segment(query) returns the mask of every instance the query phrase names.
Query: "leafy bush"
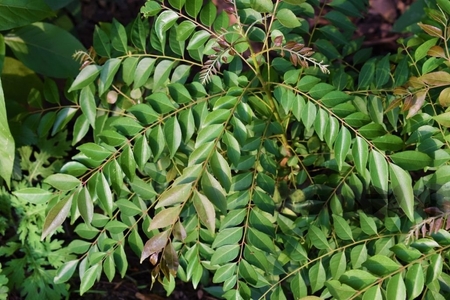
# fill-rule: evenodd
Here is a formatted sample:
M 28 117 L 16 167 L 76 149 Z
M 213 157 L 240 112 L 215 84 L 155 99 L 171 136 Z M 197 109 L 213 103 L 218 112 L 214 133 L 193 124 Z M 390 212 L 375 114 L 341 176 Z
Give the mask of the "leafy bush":
M 60 112 L 30 116 L 38 127 L 57 135 L 75 117 L 71 139 L 78 152 L 61 167 L 61 173 L 45 176 L 42 188 L 34 188 L 33 193 L 50 203 L 42 234 L 43 241 L 48 242 L 53 232 L 69 217 L 78 236 L 66 249 L 80 255 L 61 265 L 55 277 L 55 284 L 66 283 L 77 270 L 81 279 L 80 294 L 87 292 L 103 273 L 110 280 L 127 274 L 129 249 L 152 266 L 152 281 L 160 281 L 169 295 L 175 287 L 175 277 L 203 288 L 215 296 L 230 299 L 299 299 L 310 295 L 339 299 L 413 299 L 420 296 L 427 299 L 445 299 L 449 297 L 448 252 L 450 242 L 448 214 L 450 167 L 448 88 L 449 84 L 447 34 L 450 2 L 441 0 L 427 8 L 427 17 L 420 25 L 422 31 L 402 41 L 398 53 L 372 57 L 371 49 L 361 48 L 362 38 L 352 39 L 356 29 L 350 18 L 362 16 L 369 1 L 332 1 L 326 5 L 318 1 L 236 1 L 219 14 L 216 6 L 209 2 L 172 0 L 167 2 L 147 1 L 141 11 L 144 19 L 138 18 L 126 27 L 115 21 L 95 27 L 93 51 L 76 53 L 84 67 L 68 89 L 70 105 L 59 107 Z M 307 22 L 314 17 L 327 20 L 326 26 Z M 226 11 L 236 16 L 237 23 L 231 25 Z M 57 200 L 48 194 L 47 186 L 54 187 Z M 30 190 L 18 189 L 18 196 Z

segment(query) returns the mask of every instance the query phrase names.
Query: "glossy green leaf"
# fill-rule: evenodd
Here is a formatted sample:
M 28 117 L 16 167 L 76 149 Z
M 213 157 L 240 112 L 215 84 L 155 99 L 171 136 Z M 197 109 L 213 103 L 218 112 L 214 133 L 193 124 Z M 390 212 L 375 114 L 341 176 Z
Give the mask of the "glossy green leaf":
M 330 260 L 329 267 L 333 279 L 339 279 L 339 278 L 345 271 L 347 267 L 346 257 L 345 252 L 338 252 L 332 256 Z
M 301 25 L 300 21 L 298 20 L 296 16 L 291 10 L 287 9 L 281 9 L 277 12 L 276 16 L 280 23 L 284 26 L 288 28 L 293 28 L 300 27 Z
M 188 15 L 194 18 L 196 18 L 201 9 L 203 5 L 203 1 L 201 0 L 192 0 L 190 1 L 186 1 L 185 5 L 185 9 Z
M 380 279 L 366 271 L 362 270 L 348 270 L 341 276 L 339 280 L 343 283 L 348 285 L 355 289 L 359 290 L 363 289 L 372 284 L 377 280 Z
M 217 249 L 213 254 L 211 258 L 211 264 L 214 265 L 220 265 L 231 262 L 232 261 L 238 256 L 240 250 L 240 246 L 238 245 L 226 245 Z
M 376 63 L 375 59 L 371 59 L 363 65 L 359 74 L 358 81 L 358 89 L 361 90 L 369 87 L 373 80 L 375 75 L 375 67 Z
M 230 278 L 230 277 L 235 276 L 236 267 L 236 263 L 230 263 L 220 266 L 214 274 L 214 276 L 212 280 L 213 283 L 220 283 L 225 281 Z
M 36 204 L 40 204 L 48 202 L 52 199 L 54 195 L 49 191 L 38 188 L 30 187 L 32 188 L 24 188 L 13 192 L 14 195 L 24 201 L 28 201 L 28 202 Z
M 153 110 L 151 106 L 150 106 L 146 104 L 143 103 L 132 106 L 127 110 L 132 113 L 138 120 L 138 121 L 144 125 L 148 125 L 153 123 L 157 121 L 159 118 L 159 114 Z
M 123 151 L 120 156 L 120 166 L 125 174 L 128 178 L 128 179 L 133 180 L 135 176 L 136 172 L 136 163 L 134 159 L 133 151 L 132 151 L 130 146 L 127 145 L 123 150 Z
M 403 139 L 398 136 L 391 134 L 385 134 L 387 135 L 380 136 L 372 140 L 372 142 L 378 149 L 386 151 L 398 151 L 402 149 L 403 149 L 404 145 Z
M 373 217 L 370 217 L 366 215 L 363 211 L 358 211 L 359 217 L 360 219 L 361 229 L 365 234 L 370 235 L 376 235 L 377 233 L 377 226 Z
M 180 126 L 176 117 L 173 117 L 168 119 L 164 125 L 164 133 L 166 137 L 166 142 L 169 149 L 171 159 L 174 156 L 181 144 L 182 138 L 182 134 Z
M 389 156 L 395 164 L 407 171 L 421 170 L 428 166 L 430 166 L 433 160 L 429 156 L 424 153 L 418 151 L 406 150 L 407 151 L 398 152 Z
M 251 0 L 250 3 L 251 6 L 255 11 L 263 13 L 271 13 L 273 9 L 273 5 L 272 1 L 268 0 Z
M 174 62 L 169 60 L 163 60 L 158 63 L 158 64 L 155 69 L 154 76 L 153 91 L 157 90 L 163 86 L 168 79 L 173 66 L 174 66 Z
M 399 205 L 408 218 L 413 222 L 414 220 L 414 194 L 413 190 L 412 181 L 410 174 L 395 164 L 389 163 L 389 172 L 391 183 L 391 187 L 394 195 Z
M 97 195 L 102 207 L 106 213 L 110 216 L 112 216 L 114 199 L 111 191 L 110 186 L 103 172 L 99 172 L 98 180 L 96 186 Z
M 437 253 L 432 255 L 431 255 L 429 259 L 429 265 L 426 272 L 426 279 L 425 284 L 429 284 L 438 278 L 441 274 L 443 270 L 443 258 L 441 254 Z
M 108 279 L 109 283 L 110 282 L 114 279 L 116 271 L 113 254 L 112 256 L 111 254 L 106 256 L 103 262 L 103 270 Z
M 335 141 L 339 132 L 339 123 L 337 119 L 333 117 L 330 117 L 325 132 L 324 138 L 328 146 L 328 147 L 332 148 Z
M 180 211 L 180 207 L 176 206 L 177 207 L 169 207 L 162 210 L 155 215 L 150 223 L 150 225 L 148 229 L 148 231 L 154 230 L 155 229 L 164 228 L 175 223 L 179 217 Z
M 55 122 L 53 123 L 53 127 L 51 133 L 52 136 L 64 129 L 66 126 L 72 119 L 75 115 L 78 110 L 76 108 L 70 107 L 66 107 L 62 109 L 57 113 Z
M 203 25 L 210 27 L 213 23 L 217 15 L 217 9 L 213 2 L 209 2 L 204 5 L 200 13 L 200 20 Z
M 72 260 L 67 262 L 66 262 L 59 267 L 57 271 L 54 279 L 54 283 L 57 284 L 64 283 L 68 281 L 73 275 L 75 271 L 78 264 L 79 260 Z
M 100 26 L 96 25 L 94 31 L 93 43 L 93 47 L 95 48 L 97 54 L 101 56 L 107 57 L 111 57 L 111 41 L 108 35 L 106 34 L 104 30 L 99 27 Z
M 330 280 L 325 283 L 325 285 L 328 289 L 328 290 L 331 294 L 331 295 L 337 299 L 349 299 L 354 295 L 355 295 L 357 291 L 350 287 L 350 286 L 343 284 L 336 280 Z
M 416 263 L 409 268 L 408 269 L 406 273 L 405 280 L 406 291 L 407 293 L 408 299 L 416 299 L 422 292 L 424 288 L 424 272 L 422 267 L 420 263 Z
M 371 181 L 375 189 L 382 195 L 387 195 L 388 189 L 388 164 L 382 154 L 377 151 L 373 150 L 370 154 L 369 161 L 369 169 L 371 177 Z
M 106 224 L 104 228 L 112 234 L 119 234 L 129 229 L 129 226 L 117 220 L 112 220 Z
M 141 59 L 135 69 L 134 75 L 134 79 L 133 88 L 135 89 L 143 86 L 147 81 L 149 77 L 152 73 L 154 69 L 154 65 L 156 61 L 154 58 L 144 57 L 145 58 Z
M 243 227 L 231 227 L 229 228 L 221 229 L 218 234 L 217 234 L 211 247 L 214 248 L 218 248 L 225 245 L 231 245 L 236 244 L 242 239 L 243 233 Z
M 46 216 L 42 232 L 41 239 L 42 241 L 46 237 L 54 232 L 66 219 L 70 211 L 70 207 L 71 207 L 74 194 L 73 193 L 63 199 L 58 201 L 49 211 Z
M 194 31 L 196 27 L 196 26 L 192 21 L 186 20 L 185 20 L 178 25 L 176 29 L 176 37 L 178 41 L 184 41 L 188 39 L 189 37 Z
M 88 269 L 84 273 L 81 277 L 80 290 L 80 295 L 82 295 L 87 291 L 92 288 L 92 287 L 97 279 L 98 276 L 102 269 L 101 263 L 100 265 L 99 263 L 92 266 Z
M 115 19 L 113 19 L 111 29 L 111 45 L 113 48 L 121 53 L 126 53 L 127 51 L 127 33 L 124 26 L 121 24 Z
M 161 13 L 158 16 L 156 20 L 154 25 L 154 29 L 159 40 L 162 44 L 164 44 L 166 31 L 170 29 L 175 23 L 178 18 L 178 14 L 173 11 L 169 10 L 166 10 Z
M 100 73 L 102 67 L 97 65 L 89 65 L 85 67 L 84 67 L 77 76 L 71 85 L 68 91 L 70 92 L 76 90 L 81 89 L 87 86 L 91 83 L 97 78 Z
M 309 279 L 311 283 L 311 289 L 313 293 L 319 290 L 324 286 L 326 279 L 326 272 L 324 268 L 321 260 L 320 260 L 312 266 L 309 270 Z
M 370 287 L 364 294 L 364 295 L 362 299 L 365 300 L 382 300 L 384 299 L 382 295 L 381 289 L 379 285 L 378 285 Z
M 312 101 L 308 101 L 308 102 L 302 113 L 302 114 L 301 118 L 303 123 L 305 126 L 306 130 L 309 130 L 314 123 L 314 122 L 316 118 L 317 111 L 317 107 L 314 105 Z
M 332 217 L 336 235 L 341 239 L 344 240 L 353 240 L 353 235 L 350 226 L 347 222 L 343 217 L 337 215 L 333 215 Z
M 79 193 L 78 192 L 77 202 L 77 206 L 81 216 L 86 224 L 91 224 L 92 220 L 93 220 L 94 210 L 94 205 L 92 199 L 92 198 L 87 187 L 83 187 Z
M 272 253 L 275 251 L 274 243 L 272 239 L 266 234 L 260 231 L 253 228 L 249 228 L 247 235 L 247 240 L 249 244 L 262 250 Z
M 227 162 L 223 157 L 221 154 L 216 151 L 212 155 L 210 163 L 214 175 L 218 180 L 227 193 L 230 189 L 231 185 L 231 171 L 230 167 Z
M 225 196 L 225 192 L 223 188 L 216 178 L 213 177 L 209 172 L 205 171 L 201 179 L 202 188 L 204 193 L 211 202 L 220 210 L 222 214 L 226 215 L 227 209 L 227 201 Z
M 368 146 L 367 142 L 363 139 L 361 137 L 357 136 L 355 140 L 354 144 L 352 148 L 352 153 L 354 160 L 355 166 L 359 174 L 365 174 L 366 167 L 368 159 L 369 153 Z
M 350 260 L 353 268 L 356 269 L 356 268 L 360 268 L 363 263 L 367 260 L 368 254 L 366 245 L 365 244 L 363 245 L 358 245 L 352 248 L 350 256 Z
M 327 239 L 325 235 L 321 229 L 314 225 L 311 225 L 310 229 L 308 232 L 308 236 L 312 244 L 318 249 L 324 250 L 326 249 L 330 249 Z
M 388 280 L 386 291 L 386 296 L 390 299 L 406 299 L 406 288 L 405 284 L 403 280 L 403 277 L 401 273 L 395 275 L 389 279 Z
M 343 127 L 342 127 L 336 139 L 336 141 L 334 147 L 336 162 L 338 166 L 339 171 L 341 170 L 346 157 L 350 149 L 351 140 L 351 136 L 350 132 L 347 128 Z
M 214 207 L 207 197 L 197 191 L 195 191 L 192 199 L 194 204 L 195 210 L 201 223 L 206 226 L 212 235 L 216 230 L 216 212 L 214 209 Z
M 68 191 L 73 189 L 80 185 L 80 180 L 75 177 L 71 175 L 65 174 L 53 174 L 49 176 L 43 181 L 49 184 L 55 188 L 62 191 Z
M 108 60 L 107 60 L 103 66 L 100 72 L 100 79 L 98 85 L 98 91 L 99 95 L 102 95 L 109 90 L 110 87 L 113 82 L 114 78 L 116 74 L 119 69 L 121 63 L 121 59 L 117 58 L 112 58 Z
M 383 255 L 374 255 L 365 261 L 362 265 L 366 268 L 372 273 L 380 276 L 384 276 L 394 272 L 398 271 L 400 265 L 395 262 L 390 258 Z
M 191 195 L 192 191 L 192 184 L 181 184 L 183 185 L 178 185 L 171 188 L 162 193 L 157 204 L 155 208 L 171 206 L 172 205 L 182 203 L 188 200 L 188 199 Z

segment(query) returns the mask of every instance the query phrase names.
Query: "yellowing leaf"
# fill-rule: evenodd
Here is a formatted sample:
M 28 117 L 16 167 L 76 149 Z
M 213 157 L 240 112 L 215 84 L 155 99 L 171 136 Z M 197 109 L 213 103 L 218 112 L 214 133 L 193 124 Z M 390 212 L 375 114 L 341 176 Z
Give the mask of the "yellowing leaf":
M 178 218 L 180 210 L 180 207 L 169 207 L 171 208 L 166 208 L 160 211 L 153 219 L 150 223 L 148 230 L 149 231 L 160 228 L 163 228 L 172 224 L 175 223 Z
M 444 107 L 449 107 L 450 105 L 450 88 L 444 88 L 446 89 L 442 90 L 440 94 L 438 100 L 439 98 L 439 103 Z
M 169 236 L 169 231 L 167 230 L 157 234 L 151 238 L 145 243 L 144 248 L 141 255 L 140 262 L 141 263 L 147 258 L 154 254 L 158 254 L 164 248 L 167 243 Z
M 200 220 L 208 229 L 211 233 L 215 233 L 215 223 L 216 215 L 214 207 L 207 197 L 197 191 L 194 192 L 193 203 L 197 213 Z

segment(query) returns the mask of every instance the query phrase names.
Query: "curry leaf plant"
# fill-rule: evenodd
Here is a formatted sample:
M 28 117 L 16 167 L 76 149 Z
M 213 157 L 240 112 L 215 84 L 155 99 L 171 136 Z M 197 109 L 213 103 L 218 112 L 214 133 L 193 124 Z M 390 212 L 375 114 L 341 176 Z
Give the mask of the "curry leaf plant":
M 78 237 L 67 247 L 80 256 L 60 266 L 55 283 L 67 282 L 77 271 L 81 279 L 80 294 L 87 292 L 103 274 L 110 280 L 127 275 L 129 256 L 136 255 L 151 271 L 151 281 L 160 281 L 169 295 L 179 280 L 190 282 L 217 297 L 228 299 L 298 299 L 314 295 L 326 299 L 445 299 L 449 297 L 448 254 L 450 242 L 448 214 L 450 167 L 448 92 L 446 86 L 450 85 L 448 40 L 449 2 L 444 0 L 429 5 L 427 16 L 413 37 L 402 40 L 397 53 L 378 56 L 362 46 L 362 38 L 354 39 L 356 27 L 351 21 L 363 16 L 369 1 L 293 1 L 228 1 L 227 7 L 221 11 L 211 2 L 170 0 L 145 2 L 139 17 L 126 27 L 117 21 L 96 26 L 92 51 L 76 53 L 83 67 L 69 89 L 75 104 L 63 109 L 54 119 L 53 134 L 64 128 L 74 117 L 73 140 L 77 153 L 61 169 L 61 173 L 48 176 L 44 182 L 54 188 L 59 200 L 49 207 L 41 239 L 46 239 L 69 217 Z

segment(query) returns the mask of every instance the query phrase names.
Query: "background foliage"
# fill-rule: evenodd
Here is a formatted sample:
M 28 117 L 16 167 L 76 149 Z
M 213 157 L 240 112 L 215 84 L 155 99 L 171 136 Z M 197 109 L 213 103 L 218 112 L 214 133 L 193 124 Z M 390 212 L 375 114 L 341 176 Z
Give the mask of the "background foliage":
M 449 297 L 448 250 L 450 243 L 448 209 L 450 172 L 449 133 L 450 120 L 448 28 L 450 1 L 427 2 L 426 16 L 409 37 L 399 41 L 398 53 L 377 56 L 362 46 L 363 38 L 353 39 L 356 28 L 352 20 L 363 15 L 369 1 L 255 1 L 234 1 L 226 11 L 237 16 L 237 23 L 231 25 L 229 16 L 210 2 L 173 0 L 165 2 L 147 1 L 139 17 L 126 27 L 116 21 L 97 25 L 92 49 L 75 53 L 83 67 L 61 98 L 55 82 L 46 78 L 41 91 L 31 92 L 27 104 L 37 104 L 37 111 L 10 116 L 9 124 L 23 123 L 16 128 L 28 138 L 15 137 L 18 156 L 12 195 L 3 190 L 2 201 L 15 209 L 14 217 L 3 211 L 5 231 L 13 223 L 24 233 L 11 238 L 0 250 L 5 257 L 19 250 L 25 254 L 2 267 L 11 288 L 19 288 L 11 270 L 43 256 L 35 274 L 53 275 L 51 268 L 58 268 L 52 285 L 41 290 L 65 295 L 69 280 L 78 273 L 80 294 L 87 292 L 102 275 L 110 280 L 128 274 L 130 255 L 150 264 L 152 281 L 160 281 L 169 295 L 175 287 L 176 278 L 202 287 L 214 296 L 229 299 L 300 299 L 309 295 L 338 299 L 445 299 Z M 73 226 L 75 238 L 63 248 L 54 235 L 67 218 Z M 48 33 L 49 26 L 39 23 L 17 30 L 26 37 L 38 27 Z M 4 41 L 25 65 L 24 47 Z M 50 107 L 39 106 L 41 94 Z M 35 296 L 23 285 L 22 295 Z M 11 172 L 0 175 L 9 183 Z M 28 66 L 37 72 L 43 72 L 35 65 Z M 310 20 L 327 19 L 324 24 Z

